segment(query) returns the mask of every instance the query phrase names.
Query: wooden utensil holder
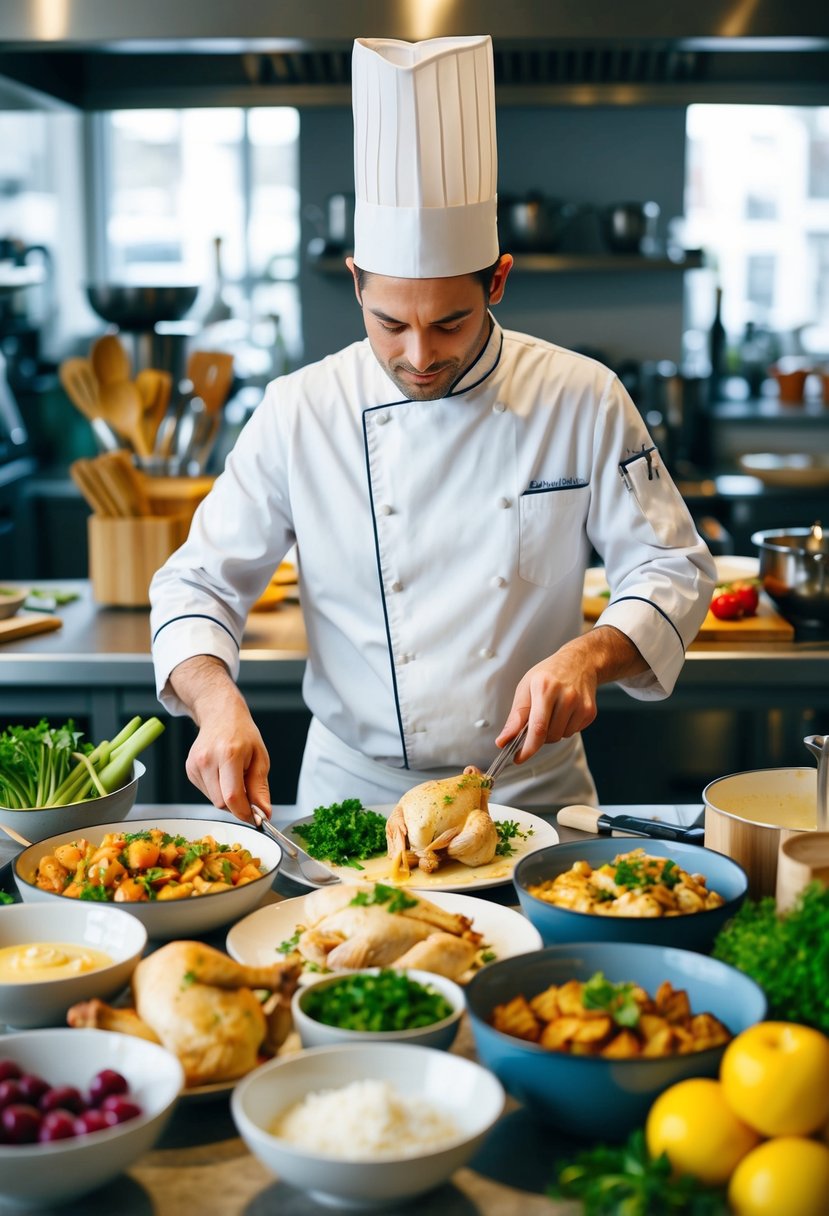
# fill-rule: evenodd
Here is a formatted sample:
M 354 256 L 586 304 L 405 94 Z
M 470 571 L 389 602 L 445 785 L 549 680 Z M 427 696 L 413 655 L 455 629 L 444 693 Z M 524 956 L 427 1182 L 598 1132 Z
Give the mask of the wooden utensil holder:
M 190 514 L 134 517 L 104 517 L 92 514 L 88 520 L 89 571 L 94 600 L 101 605 L 138 607 L 149 605 L 148 589 L 153 575 L 187 537 L 191 519 Z
M 215 479 L 211 476 L 188 477 L 150 476 L 145 475 L 143 481 L 145 493 L 149 501 L 151 512 L 155 515 L 186 515 L 190 520 L 201 501 L 205 498 L 212 486 Z

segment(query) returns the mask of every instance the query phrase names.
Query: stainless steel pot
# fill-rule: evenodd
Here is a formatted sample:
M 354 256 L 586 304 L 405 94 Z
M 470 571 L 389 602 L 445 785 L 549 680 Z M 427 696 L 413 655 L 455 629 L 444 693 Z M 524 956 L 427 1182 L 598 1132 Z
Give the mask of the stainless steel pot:
M 498 223 L 502 250 L 506 252 L 551 252 L 558 249 L 568 224 L 579 212 L 577 205 L 547 198 L 537 193 L 531 193 L 522 198 L 508 197 L 498 198 Z
M 656 229 L 660 213 L 659 205 L 652 201 L 640 203 L 620 203 L 605 208 L 599 212 L 600 225 L 604 239 L 610 250 L 614 252 L 649 252 L 649 243 L 654 243 L 656 236 Z
M 752 541 L 759 549 L 759 573 L 765 591 L 775 603 L 782 615 L 793 624 L 800 635 L 829 636 L 829 538 L 818 523 L 809 528 L 792 528 L 757 532 L 752 535 Z

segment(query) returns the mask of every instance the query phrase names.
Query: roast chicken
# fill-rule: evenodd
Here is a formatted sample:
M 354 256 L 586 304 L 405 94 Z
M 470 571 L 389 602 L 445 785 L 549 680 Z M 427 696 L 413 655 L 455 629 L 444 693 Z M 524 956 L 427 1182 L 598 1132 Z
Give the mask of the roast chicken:
M 395 899 L 401 892 L 378 884 L 373 893 L 360 886 L 341 884 L 335 887 L 321 888 L 305 898 L 303 919 L 305 927 L 298 939 L 297 950 L 303 959 L 321 967 L 350 970 L 387 966 L 422 969 L 456 979 L 473 965 L 481 943 L 481 935 L 473 931 L 469 917 L 445 911 L 418 895 Z M 361 902 L 377 900 L 379 892 L 381 902 Z
M 135 1009 L 112 1007 L 97 999 L 73 1006 L 66 1017 L 70 1025 L 119 1031 L 161 1043 L 181 1060 L 188 1087 L 238 1078 L 257 1065 L 260 1054 L 274 1054 L 291 1029 L 290 1001 L 300 973 L 298 964 L 282 961 L 267 967 L 242 966 L 218 950 L 194 941 L 174 941 L 163 946 L 139 962 L 131 979 Z M 251 989 L 263 989 L 271 994 L 264 1006 Z
M 404 794 L 388 819 L 386 831 L 388 855 L 393 861 L 392 878 L 407 877 L 414 866 L 427 873 L 434 872 L 445 856 L 469 866 L 485 865 L 494 859 L 499 835 L 488 809 L 490 783 L 476 766 L 468 766 L 460 775 L 445 779 L 428 781 L 414 787 Z

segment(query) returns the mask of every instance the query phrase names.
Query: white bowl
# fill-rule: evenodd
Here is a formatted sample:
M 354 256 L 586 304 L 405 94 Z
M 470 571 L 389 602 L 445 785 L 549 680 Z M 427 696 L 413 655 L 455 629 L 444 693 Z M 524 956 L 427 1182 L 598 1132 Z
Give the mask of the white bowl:
M 292 999 L 292 1015 L 295 1028 L 299 1034 L 303 1047 L 309 1048 L 327 1046 L 339 1043 L 359 1045 L 368 1042 L 396 1042 L 448 1050 L 456 1038 L 465 1005 L 465 998 L 462 988 L 452 980 L 426 971 L 410 970 L 406 972 L 408 979 L 435 990 L 452 1006 L 452 1013 L 441 1020 L 425 1026 L 396 1031 L 356 1031 L 323 1023 L 304 1011 L 310 994 L 321 988 L 342 982 L 349 982 L 357 975 L 378 975 L 380 968 L 372 968 L 359 972 L 324 976 L 297 989 Z
M 29 590 L 22 590 L 15 588 L 0 587 L 0 619 L 8 619 L 15 615 L 21 606 L 23 605 L 29 594 Z
M 142 1115 L 114 1127 L 82 1137 L 45 1144 L 16 1146 L 0 1144 L 0 1201 L 26 1207 L 53 1205 L 97 1188 L 120 1173 L 155 1144 L 170 1116 L 184 1082 L 183 1070 L 177 1058 L 161 1046 L 132 1036 L 99 1030 L 63 1028 L 27 1031 L 2 1037 L 1 1058 L 15 1060 L 25 1072 L 37 1073 L 51 1084 L 72 1084 L 85 1093 L 94 1074 L 107 1067 L 116 1070 L 127 1079 L 131 1096 L 142 1109 Z
M 355 1206 L 386 1208 L 391 1203 L 416 1196 L 442 1184 L 471 1159 L 504 1108 L 504 1091 L 499 1081 L 479 1065 L 460 1056 L 420 1046 L 375 1042 L 362 1046 L 341 1045 L 314 1049 L 274 1060 L 258 1068 L 237 1084 L 231 1099 L 231 1112 L 240 1133 L 251 1152 L 270 1170 L 292 1186 L 309 1193 L 317 1201 L 342 1207 Z M 329 1156 L 292 1145 L 268 1131 L 277 1117 L 312 1091 L 337 1089 L 363 1079 L 388 1080 L 401 1095 L 423 1099 L 452 1118 L 461 1131 L 458 1137 L 410 1156 L 354 1161 Z
M 219 844 L 240 844 L 260 859 L 265 871 L 261 878 L 225 892 L 167 901 L 132 902 L 98 905 L 105 910 L 119 908 L 129 912 L 142 922 L 150 938 L 159 941 L 199 936 L 245 916 L 259 905 L 269 891 L 282 858 L 281 848 L 263 833 L 229 816 L 227 820 L 165 819 L 158 818 L 101 824 L 84 832 L 84 838 L 96 845 L 107 833 L 127 830 L 132 833 L 157 828 L 173 836 L 181 836 L 191 842 L 210 834 Z M 74 903 L 74 899 L 40 889 L 33 883 L 40 858 L 51 854 L 56 846 L 78 838 L 78 832 L 69 831 L 39 842 L 22 851 L 13 861 L 14 877 L 24 903 L 44 902 L 55 908 Z
M 31 842 L 38 842 L 59 833 L 70 832 L 74 833 L 105 822 L 109 823 L 126 817 L 136 801 L 139 781 L 146 771 L 145 766 L 137 759 L 133 764 L 132 781 L 107 796 L 54 808 L 15 809 L 0 807 L 0 824 L 6 824 Z
M 117 908 L 105 908 L 98 904 L 69 900 L 58 915 L 53 907 L 40 904 L 20 904 L 4 908 L 0 916 L 0 949 L 18 945 L 45 943 L 81 944 L 102 951 L 113 960 L 109 966 L 64 978 L 0 982 L 0 1022 L 17 1029 L 65 1024 L 67 1010 L 75 1003 L 96 997 L 106 1000 L 118 994 L 126 985 L 146 945 L 147 933 L 144 925 L 128 912 Z

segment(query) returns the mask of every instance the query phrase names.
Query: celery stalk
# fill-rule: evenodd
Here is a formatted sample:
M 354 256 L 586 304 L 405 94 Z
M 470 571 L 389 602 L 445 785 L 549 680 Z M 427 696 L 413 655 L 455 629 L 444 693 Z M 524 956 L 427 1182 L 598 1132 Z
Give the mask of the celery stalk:
M 157 717 L 152 717 L 144 722 L 125 742 L 121 744 L 106 766 L 98 772 L 98 776 L 105 790 L 110 793 L 122 787 L 130 780 L 133 762 L 140 752 L 162 734 L 165 727 Z

